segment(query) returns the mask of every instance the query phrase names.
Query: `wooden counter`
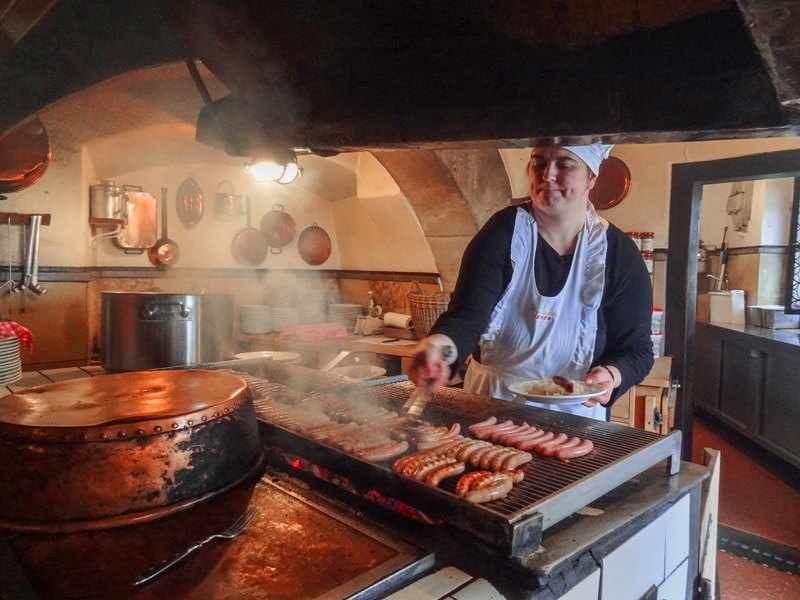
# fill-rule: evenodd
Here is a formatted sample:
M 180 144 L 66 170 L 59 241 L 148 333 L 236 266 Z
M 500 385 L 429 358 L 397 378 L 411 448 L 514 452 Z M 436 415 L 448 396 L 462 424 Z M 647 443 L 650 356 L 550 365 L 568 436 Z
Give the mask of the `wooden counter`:
M 341 351 L 349 351 L 353 353 L 365 353 L 400 358 L 400 374 L 407 374 L 418 340 L 400 340 L 379 335 L 372 336 L 350 335 L 344 338 L 337 338 L 314 341 L 303 341 L 290 337 L 282 337 L 276 333 L 266 334 L 238 334 L 234 337 L 244 351 L 274 350 L 299 352 L 304 357 L 304 366 L 312 368 L 321 368 L 335 358 Z

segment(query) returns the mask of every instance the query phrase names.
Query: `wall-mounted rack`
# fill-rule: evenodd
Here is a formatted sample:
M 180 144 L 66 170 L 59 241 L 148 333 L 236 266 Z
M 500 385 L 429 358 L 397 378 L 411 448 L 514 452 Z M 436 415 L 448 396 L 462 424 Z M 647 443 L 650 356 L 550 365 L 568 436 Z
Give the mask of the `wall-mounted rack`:
M 0 224 L 9 224 L 13 225 L 26 226 L 30 224 L 32 215 L 40 213 L 27 214 L 23 213 L 0 212 Z M 41 225 L 50 226 L 51 214 L 41 214 Z
M 96 234 L 91 237 L 91 244 L 94 246 L 99 240 L 116 237 L 122 230 L 126 222 L 125 219 L 108 218 L 90 217 L 89 222 L 90 226 L 94 228 L 113 228 L 112 231 Z

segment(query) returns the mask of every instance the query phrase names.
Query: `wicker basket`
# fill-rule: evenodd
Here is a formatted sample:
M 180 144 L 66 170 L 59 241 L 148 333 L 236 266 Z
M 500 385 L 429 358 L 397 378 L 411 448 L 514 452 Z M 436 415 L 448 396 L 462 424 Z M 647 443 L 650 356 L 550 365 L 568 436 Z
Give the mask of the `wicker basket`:
M 409 301 L 411 317 L 417 334 L 420 339 L 426 337 L 438 317 L 447 309 L 450 299 L 450 294 L 445 292 L 431 291 L 427 291 L 423 290 L 418 281 L 412 281 L 407 296 Z

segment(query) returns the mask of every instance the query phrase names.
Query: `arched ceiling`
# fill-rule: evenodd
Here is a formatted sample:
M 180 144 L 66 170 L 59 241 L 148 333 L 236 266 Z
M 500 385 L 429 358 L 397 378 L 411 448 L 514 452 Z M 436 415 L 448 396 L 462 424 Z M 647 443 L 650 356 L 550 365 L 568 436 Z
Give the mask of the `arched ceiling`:
M 136 2 L 7 0 L 0 4 L 0 129 L 5 131 L 60 98 L 123 72 L 188 58 L 201 60 L 231 91 L 225 96 L 214 96 L 198 117 L 198 139 L 236 153 L 250 154 L 254 145 L 275 144 L 312 148 L 321 153 L 369 149 L 528 145 L 532 138 L 602 139 L 619 143 L 797 135 L 800 125 L 800 7 L 797 0 L 673 0 L 669 2 L 556 0 L 472 0 L 456 3 L 409 0 L 386 3 L 346 0 L 193 0 L 140 0 Z M 215 128 L 222 123 L 224 140 Z

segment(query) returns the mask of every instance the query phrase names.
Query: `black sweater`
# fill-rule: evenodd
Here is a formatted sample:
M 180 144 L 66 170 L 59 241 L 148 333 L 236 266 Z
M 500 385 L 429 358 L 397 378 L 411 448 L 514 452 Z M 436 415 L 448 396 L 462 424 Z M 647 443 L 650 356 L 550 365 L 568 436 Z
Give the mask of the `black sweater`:
M 618 368 L 622 376 L 622 383 L 612 396 L 612 401 L 633 385 L 639 383 L 651 369 L 654 361 L 650 335 L 652 312 L 652 287 L 650 277 L 636 245 L 618 228 L 612 224 L 607 231 L 607 252 L 604 289 L 599 312 L 593 364 L 613 365 Z M 468 245 L 463 256 L 458 279 L 447 311 L 438 318 L 430 333 L 439 333 L 449 336 L 457 346 L 459 361 L 463 361 L 469 354 L 478 354 L 477 345 L 480 337 L 485 331 L 495 305 L 511 281 L 512 271 L 510 248 L 518 206 L 512 206 L 500 210 L 491 217 Z M 537 252 L 537 278 L 539 274 L 539 257 Z

